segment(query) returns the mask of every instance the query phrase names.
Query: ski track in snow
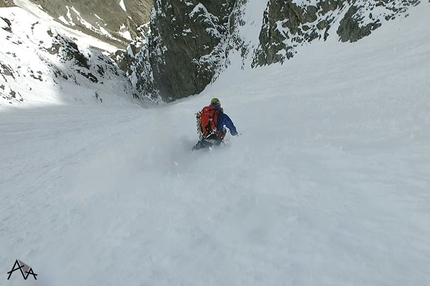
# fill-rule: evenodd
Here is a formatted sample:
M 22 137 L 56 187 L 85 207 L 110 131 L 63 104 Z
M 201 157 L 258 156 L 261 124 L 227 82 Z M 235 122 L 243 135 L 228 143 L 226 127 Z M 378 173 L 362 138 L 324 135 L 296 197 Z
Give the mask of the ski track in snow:
M 388 23 L 356 44 L 316 43 L 305 48 L 283 66 L 275 65 L 255 70 L 242 71 L 240 65 L 231 67 L 199 96 L 155 108 L 145 109 L 128 106 L 51 106 L 25 109 L 4 107 L 0 111 L 0 263 L 3 273 L 8 272 L 17 258 L 29 264 L 38 275 L 38 281 L 26 280 L 14 274 L 8 282 L 4 276 L 2 285 L 66 285 L 397 285 L 427 285 L 430 280 L 430 105 L 428 94 L 430 83 L 430 30 L 428 24 L 429 5 L 423 2 L 409 17 Z M 232 118 L 242 136 L 229 138 L 232 144 L 219 150 L 196 152 L 189 151 L 196 141 L 194 114 L 214 96 L 219 97 L 227 114 Z

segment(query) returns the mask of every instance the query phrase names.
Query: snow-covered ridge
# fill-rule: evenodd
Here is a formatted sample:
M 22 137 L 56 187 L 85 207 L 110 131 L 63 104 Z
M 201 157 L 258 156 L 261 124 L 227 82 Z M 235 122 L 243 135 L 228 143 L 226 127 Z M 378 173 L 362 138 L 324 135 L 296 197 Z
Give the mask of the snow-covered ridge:
M 15 3 L 20 7 L 31 12 L 36 16 L 46 18 L 48 15 L 63 25 L 72 29 L 77 30 L 110 43 L 120 49 L 124 49 L 130 41 L 135 39 L 140 36 L 138 29 L 140 26 L 149 21 L 149 16 L 152 5 L 151 0 L 129 0 L 75 1 L 71 2 L 66 0 L 47 1 L 27 0 L 15 0 Z
M 109 103 L 112 96 L 122 98 L 126 101 L 130 101 L 133 96 L 133 90 L 123 74 L 110 58 L 97 49 L 92 48 L 86 44 L 85 37 L 80 38 L 79 45 L 62 31 L 51 26 L 42 19 L 36 17 L 17 7 L 0 9 L 0 37 L 2 44 L 0 55 L 0 104 L 5 105 L 21 103 L 39 103 L 86 102 Z M 100 41 L 99 46 L 104 46 Z

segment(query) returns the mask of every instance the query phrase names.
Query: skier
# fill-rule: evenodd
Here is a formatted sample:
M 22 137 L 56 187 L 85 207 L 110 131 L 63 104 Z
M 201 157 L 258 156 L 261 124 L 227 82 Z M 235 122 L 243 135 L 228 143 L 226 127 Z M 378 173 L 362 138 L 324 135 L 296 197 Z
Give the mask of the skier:
M 227 132 L 226 128 L 230 131 L 231 135 L 235 136 L 239 134 L 238 133 L 235 126 L 233 122 L 228 115 L 224 113 L 220 102 L 218 98 L 213 98 L 210 105 L 203 108 L 200 112 L 196 113 L 197 124 L 198 132 L 200 136 L 200 139 L 197 143 L 191 150 L 196 150 L 208 147 L 217 146 L 221 144 Z

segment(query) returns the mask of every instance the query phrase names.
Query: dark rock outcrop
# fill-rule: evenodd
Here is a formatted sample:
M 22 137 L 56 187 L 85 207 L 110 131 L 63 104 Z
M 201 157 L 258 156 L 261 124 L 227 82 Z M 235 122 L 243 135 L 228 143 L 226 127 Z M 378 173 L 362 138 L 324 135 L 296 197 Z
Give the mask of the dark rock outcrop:
M 229 17 L 236 0 L 178 1 L 156 0 L 150 24 L 151 30 L 146 49 L 138 55 L 139 62 L 136 66 L 134 73 L 147 79 L 147 85 L 136 84 L 139 91 L 150 94 L 154 98 L 160 96 L 163 101 L 170 101 L 201 92 L 211 81 L 214 77 L 221 58 L 225 58 L 225 51 L 223 44 L 228 33 L 228 23 Z
M 263 24 L 259 39 L 260 43 L 253 65 L 258 66 L 281 62 L 281 63 L 290 58 L 296 53 L 296 47 L 315 40 L 325 40 L 331 35 L 337 35 L 342 42 L 354 42 L 368 35 L 374 30 L 382 25 L 382 21 L 394 19 L 399 14 L 406 12 L 408 7 L 419 4 L 420 0 L 331 0 L 319 1 L 314 5 L 301 4 L 301 6 L 290 0 L 269 0 L 264 16 Z M 332 27 L 338 25 L 338 29 L 334 32 Z
M 336 19 L 332 12 L 342 9 L 344 1 L 329 0 L 317 3 L 317 6 L 309 5 L 299 6 L 291 1 L 269 0 L 266 11 L 264 11 L 263 24 L 259 38 L 260 42 L 260 47 L 254 60 L 254 65 L 265 65 L 283 61 L 292 57 L 295 52 L 293 48 L 306 42 L 310 42 L 316 39 L 326 39 L 328 36 L 328 30 Z
M 12 0 L 0 0 L 0 7 L 11 7 L 15 6 L 14 1 Z
M 408 7 L 412 5 L 417 5 L 420 1 L 416 0 L 392 1 L 380 1 L 382 0 L 371 3 L 367 2 L 361 3 L 355 3 L 351 5 L 341 21 L 337 32 L 342 42 L 355 42 L 366 36 L 370 35 L 372 31 L 376 29 L 382 25 L 382 20 L 390 20 L 395 19 L 398 14 L 406 12 Z M 381 8 L 387 12 L 380 14 L 373 12 L 375 8 Z

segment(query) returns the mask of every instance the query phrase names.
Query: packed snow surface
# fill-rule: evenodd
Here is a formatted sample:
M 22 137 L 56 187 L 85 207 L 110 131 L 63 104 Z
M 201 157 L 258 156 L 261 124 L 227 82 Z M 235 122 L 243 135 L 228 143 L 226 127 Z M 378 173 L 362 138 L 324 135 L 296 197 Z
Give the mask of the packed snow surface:
M 249 70 L 233 65 L 200 95 L 166 105 L 144 108 L 135 105 L 71 104 L 22 107 L 0 106 L 0 263 L 3 274 L 1 285 L 350 285 L 430 285 L 430 27 L 429 22 L 430 4 L 423 3 L 410 10 L 410 16 L 387 23 L 368 37 L 354 44 L 316 43 L 303 48 L 294 58 L 284 64 Z M 219 149 L 195 152 L 189 151 L 196 141 L 194 114 L 213 97 L 218 97 L 242 135 L 228 138 L 230 145 Z M 25 282 L 17 273 L 6 281 L 6 272 L 12 268 L 16 258 L 31 266 L 39 279 L 28 278 Z

